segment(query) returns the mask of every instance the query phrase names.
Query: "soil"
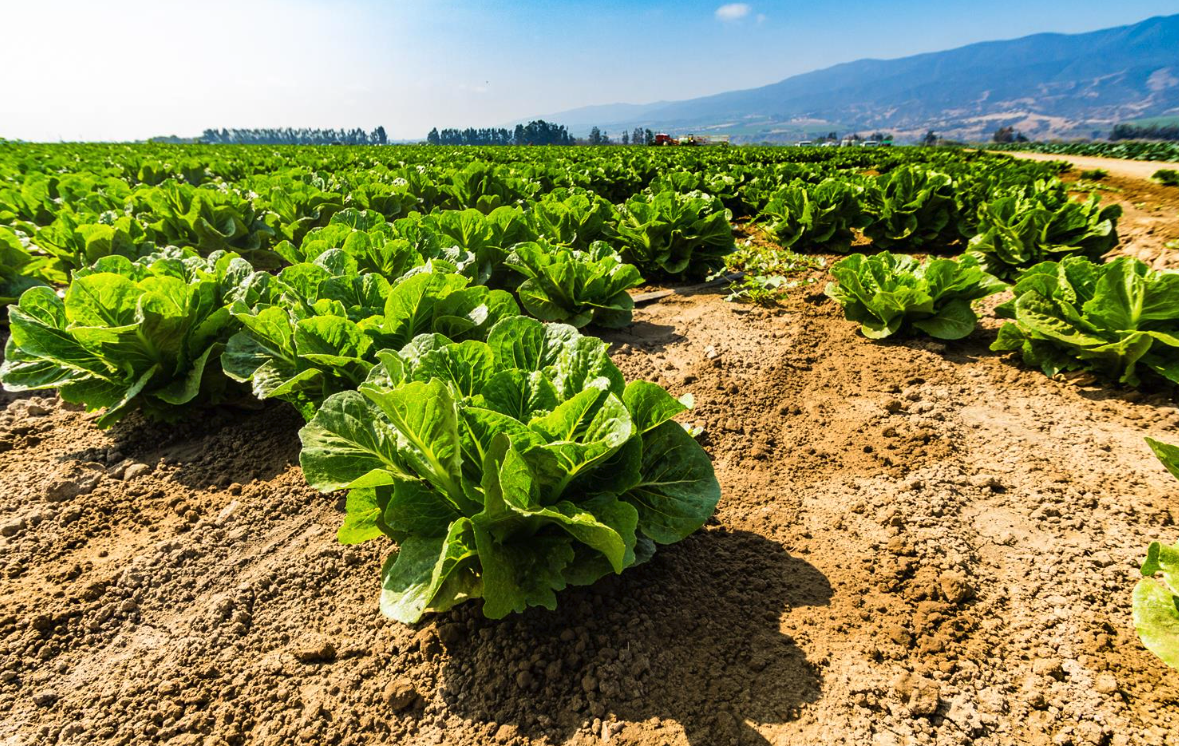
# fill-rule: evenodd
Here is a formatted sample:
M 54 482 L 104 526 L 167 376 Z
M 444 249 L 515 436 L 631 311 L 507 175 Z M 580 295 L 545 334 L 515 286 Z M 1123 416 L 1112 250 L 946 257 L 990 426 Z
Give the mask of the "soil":
M 101 432 L 90 415 L 48 397 L 3 395 L 0 434 L 0 744 L 339 744 L 574 745 L 1049 744 L 1136 745 L 1174 743 L 1179 736 L 1179 679 L 1139 644 L 1130 620 L 1130 596 L 1147 543 L 1179 539 L 1177 485 L 1146 448 L 1144 435 L 1179 441 L 1179 411 L 1166 391 L 1139 392 L 1051 380 L 987 349 L 998 325 L 992 320 L 963 342 L 869 342 L 819 292 L 822 282 L 794 287 L 776 309 L 726 304 L 722 291 L 673 295 L 637 309 L 633 326 L 607 336 L 627 377 L 645 377 L 697 398 L 694 412 L 724 491 L 717 515 L 703 531 L 620 576 L 560 595 L 559 607 L 488 622 L 471 603 L 410 629 L 378 615 L 378 567 L 388 543 L 343 547 L 334 541 L 343 499 L 308 489 L 297 466 L 299 417 L 281 404 L 249 412 L 226 409 L 181 426 L 152 425 L 135 416 Z M 1162 253 L 1163 236 L 1127 214 L 1128 251 Z

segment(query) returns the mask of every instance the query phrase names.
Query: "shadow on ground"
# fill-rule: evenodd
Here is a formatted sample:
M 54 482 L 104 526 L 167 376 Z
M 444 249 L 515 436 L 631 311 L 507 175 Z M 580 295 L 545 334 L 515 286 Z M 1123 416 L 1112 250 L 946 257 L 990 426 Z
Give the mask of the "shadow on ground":
M 768 743 L 752 726 L 792 721 L 800 705 L 815 700 L 821 692 L 820 676 L 791 638 L 780 633 L 780 616 L 795 606 L 828 605 L 832 590 L 826 578 L 810 564 L 787 554 L 781 546 L 756 534 L 722 529 L 704 531 L 674 546 L 662 547 L 650 563 L 584 589 L 571 589 L 559 595 L 557 611 L 534 610 L 496 622 L 463 611 L 450 621 L 464 623 L 470 633 L 448 646 L 449 662 L 438 685 L 449 710 L 502 739 L 504 726 L 521 736 L 564 743 L 593 719 L 626 721 L 617 741 L 665 737 L 671 743 L 680 727 L 694 746 Z

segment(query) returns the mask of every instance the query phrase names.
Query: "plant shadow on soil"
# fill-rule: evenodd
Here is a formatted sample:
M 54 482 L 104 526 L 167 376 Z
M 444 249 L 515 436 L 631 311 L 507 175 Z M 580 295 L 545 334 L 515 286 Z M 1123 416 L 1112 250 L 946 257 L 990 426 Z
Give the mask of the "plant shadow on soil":
M 269 480 L 284 472 L 290 465 L 297 462 L 300 448 L 298 430 L 304 423 L 296 411 L 284 402 L 270 402 L 249 408 L 222 406 L 208 410 L 199 417 L 174 424 L 151 422 L 136 412 L 113 425 L 108 432 L 109 442 L 105 452 L 117 452 L 118 456 L 153 465 L 161 460 L 175 468 L 172 479 L 190 489 L 225 488 L 235 483 L 245 484 L 255 480 Z M 102 456 L 94 448 L 63 454 L 62 461 L 91 461 Z
M 596 335 L 610 345 L 610 355 L 616 354 L 622 345 L 628 345 L 650 351 L 661 351 L 666 347 L 683 341 L 684 337 L 676 331 L 675 326 L 636 319 L 627 327 L 620 329 L 597 329 L 593 330 Z
M 780 545 L 754 533 L 716 528 L 698 533 L 677 545 L 661 547 L 649 564 L 603 580 L 588 588 L 569 589 L 559 594 L 555 612 L 536 609 L 495 622 L 465 611 L 467 633 L 448 645 L 449 661 L 439 685 L 449 710 L 492 734 L 506 725 L 525 737 L 563 743 L 593 718 L 626 720 L 620 741 L 631 742 L 638 733 L 670 727 L 661 739 L 672 738 L 677 723 L 693 746 L 768 744 L 753 726 L 788 722 L 796 717 L 799 706 L 820 697 L 821 677 L 792 639 L 780 631 L 780 617 L 795 606 L 828 606 L 833 590 L 825 576 L 810 564 L 787 553 Z

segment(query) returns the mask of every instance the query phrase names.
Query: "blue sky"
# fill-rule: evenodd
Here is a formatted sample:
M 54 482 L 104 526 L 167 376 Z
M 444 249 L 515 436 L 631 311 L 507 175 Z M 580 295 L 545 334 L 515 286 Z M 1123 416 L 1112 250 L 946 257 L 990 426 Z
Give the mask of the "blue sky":
M 774 82 L 790 75 L 864 57 L 889 58 L 1047 31 L 1072 33 L 1132 23 L 1154 15 L 1179 12 L 1176 1 L 1035 0 L 1004 11 L 1001 3 L 966 0 L 846 0 L 838 3 L 600 0 L 593 2 L 446 0 L 203 0 L 199 5 L 165 0 L 0 0 L 6 28 L 36 30 L 5 36 L 5 95 L 0 98 L 0 137 L 31 139 L 131 139 L 163 134 L 195 135 L 206 127 L 299 126 L 372 127 L 382 123 L 394 138 L 420 137 L 432 126 L 485 126 L 592 104 L 680 99 Z

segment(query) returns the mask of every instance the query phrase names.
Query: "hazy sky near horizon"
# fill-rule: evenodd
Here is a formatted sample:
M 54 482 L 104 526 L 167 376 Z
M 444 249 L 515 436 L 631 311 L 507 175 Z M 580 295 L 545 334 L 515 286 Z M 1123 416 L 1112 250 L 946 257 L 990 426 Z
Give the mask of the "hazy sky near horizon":
M 1175 0 L 1034 0 L 1006 13 L 992 0 L 843 0 L 838 3 L 682 1 L 406 0 L 204 0 L 196 4 L 171 0 L 0 0 L 5 55 L 0 71 L 0 138 L 35 140 L 128 140 L 160 135 L 194 136 L 209 127 L 374 127 L 381 123 L 393 139 L 418 138 L 431 128 L 497 125 L 587 105 L 681 99 L 768 84 L 795 74 L 865 57 L 890 58 L 1042 32 L 1074 33 L 1133 23 L 1151 16 L 1179 12 Z

